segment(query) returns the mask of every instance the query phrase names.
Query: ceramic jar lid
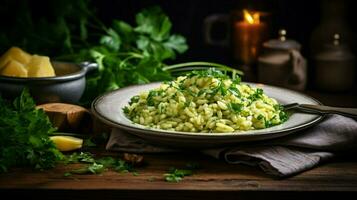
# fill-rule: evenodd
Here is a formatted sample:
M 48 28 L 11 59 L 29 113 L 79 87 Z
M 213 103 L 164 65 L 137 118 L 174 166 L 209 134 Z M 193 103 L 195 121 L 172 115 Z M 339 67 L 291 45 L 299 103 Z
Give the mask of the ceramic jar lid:
M 271 49 L 282 50 L 286 50 L 295 49 L 299 51 L 301 47 L 301 46 L 297 41 L 285 38 L 287 33 L 286 30 L 282 29 L 279 32 L 279 38 L 277 39 L 272 39 L 264 43 L 263 42 L 263 47 Z
M 336 61 L 351 60 L 355 58 L 356 57 L 352 54 L 347 46 L 340 43 L 340 35 L 338 34 L 334 34 L 333 39 L 333 43 L 329 44 L 326 44 L 321 52 L 316 55 L 315 58 L 317 60 L 332 61 Z

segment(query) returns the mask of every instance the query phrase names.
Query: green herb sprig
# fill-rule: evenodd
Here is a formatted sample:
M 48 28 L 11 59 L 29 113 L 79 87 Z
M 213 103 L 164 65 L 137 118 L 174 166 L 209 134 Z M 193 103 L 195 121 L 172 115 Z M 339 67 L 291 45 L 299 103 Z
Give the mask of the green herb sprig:
M 16 98 L 12 104 L 5 101 L 0 95 L 0 172 L 6 172 L 9 168 L 16 167 L 28 167 L 40 170 L 52 168 L 63 158 L 63 154 L 56 148 L 53 142 L 49 139 L 49 135 L 56 130 L 52 125 L 45 112 L 41 109 L 36 109 L 36 106 L 27 89 L 25 89 L 22 93 L 20 97 Z
M 96 17 L 95 10 L 90 0 L 78 0 L 74 2 L 69 0 L 56 1 L 52 0 L 47 1 L 44 5 L 49 11 L 44 13 L 34 13 L 28 5 L 32 2 L 24 0 L 19 4 L 8 1 L 5 6 L 9 12 L 0 13 L 5 20 L 3 24 L 9 24 L 15 28 L 4 30 L 0 35 L 0 50 L 4 51 L 12 46 L 18 46 L 31 53 L 41 54 L 50 56 L 52 61 L 66 61 L 79 63 L 86 61 L 98 63 L 99 69 L 87 75 L 85 92 L 81 100 L 81 105 L 88 106 L 95 97 L 109 91 L 130 85 L 169 80 L 188 71 L 212 68 L 232 72 L 233 76 L 242 72 L 221 64 L 208 62 L 195 62 L 173 63 L 177 56 L 187 51 L 188 47 L 185 36 L 172 32 L 173 25 L 168 15 L 158 6 L 154 6 L 143 9 L 135 15 L 135 23 L 131 24 L 122 20 L 114 19 L 110 25 L 104 23 Z M 6 18 L 9 14 L 18 16 L 13 19 Z M 11 31 L 13 30 L 27 30 L 25 31 Z

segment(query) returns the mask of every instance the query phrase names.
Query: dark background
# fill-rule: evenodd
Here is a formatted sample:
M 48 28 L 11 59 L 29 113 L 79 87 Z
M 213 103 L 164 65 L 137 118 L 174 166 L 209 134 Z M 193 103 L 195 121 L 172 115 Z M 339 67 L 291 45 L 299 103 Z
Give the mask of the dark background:
M 230 46 L 214 46 L 206 44 L 204 38 L 204 21 L 206 17 L 215 14 L 228 14 L 235 10 L 249 9 L 262 11 L 270 13 L 268 20 L 270 24 L 269 31 L 269 38 L 277 38 L 279 29 L 286 28 L 288 38 L 295 40 L 302 45 L 302 55 L 308 59 L 308 88 L 314 88 L 314 68 L 312 48 L 312 41 L 322 39 L 324 40 L 317 44 L 321 46 L 325 43 L 332 42 L 333 33 L 340 33 L 342 43 L 349 46 L 354 55 L 356 55 L 356 29 L 357 25 L 354 14 L 356 10 L 353 1 L 341 0 L 251 0 L 174 0 L 128 0 L 124 1 L 107 0 L 103 1 L 94 1 L 99 18 L 109 23 L 114 18 L 119 18 L 134 23 L 134 15 L 143 8 L 153 5 L 160 5 L 169 16 L 173 23 L 173 31 L 183 35 L 187 38 L 190 49 L 185 53 L 177 58 L 176 62 L 199 60 L 218 62 L 240 67 L 238 63 L 232 58 Z M 223 38 L 227 30 L 225 24 L 216 24 L 215 29 L 212 34 L 218 39 Z M 341 19 L 342 22 L 334 22 L 322 27 L 321 22 L 334 18 Z
M 354 15 L 356 11 L 353 1 L 347 0 L 239 0 L 90 0 L 91 4 L 95 11 L 97 17 L 105 23 L 110 25 L 113 19 L 120 19 L 128 22 L 134 25 L 135 18 L 135 14 L 144 8 L 155 5 L 159 5 L 170 18 L 173 25 L 173 32 L 184 35 L 187 39 L 189 50 L 180 56 L 173 62 L 200 61 L 206 61 L 222 63 L 239 68 L 239 63 L 232 59 L 231 46 L 214 46 L 206 44 L 204 38 L 204 21 L 206 17 L 215 14 L 228 14 L 235 10 L 248 9 L 262 11 L 270 13 L 268 20 L 270 24 L 269 31 L 269 38 L 277 38 L 279 29 L 283 28 L 287 30 L 287 38 L 298 41 L 302 46 L 301 52 L 303 56 L 307 58 L 308 64 L 308 88 L 314 88 L 314 68 L 312 48 L 312 41 L 317 41 L 317 46 L 321 46 L 325 43 L 332 43 L 332 38 L 334 33 L 340 33 L 342 43 L 348 46 L 355 56 L 357 51 L 356 39 L 357 25 Z M 29 6 L 32 9 L 35 16 L 51 15 L 51 13 L 46 13 L 46 4 L 41 1 L 37 1 L 31 0 Z M 217 38 L 223 38 L 228 31 L 225 24 L 216 24 L 215 29 L 211 34 Z M 0 30 L 11 29 L 11 23 L 6 24 L 6 22 L 16 20 L 16 15 L 5 15 L 0 13 L 2 25 Z M 327 20 L 336 18 L 341 20 L 335 21 L 324 26 L 320 26 L 322 22 Z M 8 14 L 12 11 L 4 11 Z M 8 0 L 4 2 L 14 2 Z
M 188 40 L 190 48 L 188 52 L 182 57 L 185 59 L 211 59 L 217 61 L 229 61 L 229 56 L 226 51 L 221 51 L 228 48 L 213 48 L 205 44 L 203 36 L 203 23 L 205 18 L 210 15 L 218 13 L 227 14 L 234 10 L 241 10 L 245 8 L 269 12 L 271 14 L 269 20 L 271 21 L 270 36 L 275 38 L 278 34 L 278 30 L 282 28 L 286 29 L 288 33 L 288 37 L 297 41 L 302 44 L 302 51 L 307 57 L 310 52 L 309 50 L 310 40 L 313 32 L 320 24 L 322 16 L 321 10 L 324 2 L 327 4 L 334 2 L 344 8 L 345 14 L 343 17 L 350 32 L 354 34 L 356 31 L 356 23 L 354 19 L 353 12 L 355 12 L 353 1 L 339 0 L 265 0 L 174 0 L 129 0 L 123 1 L 107 0 L 101 1 L 93 1 L 96 7 L 99 18 L 109 23 L 114 18 L 122 19 L 133 23 L 135 14 L 143 8 L 153 5 L 160 5 L 169 16 L 173 23 L 173 31 L 184 35 Z M 223 32 L 225 32 L 225 28 L 221 26 Z

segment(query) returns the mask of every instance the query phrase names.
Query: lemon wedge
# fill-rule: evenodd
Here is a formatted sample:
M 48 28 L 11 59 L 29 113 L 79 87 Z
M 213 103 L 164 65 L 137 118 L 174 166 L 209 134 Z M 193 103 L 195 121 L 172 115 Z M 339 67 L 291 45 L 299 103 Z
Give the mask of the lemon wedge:
M 83 143 L 83 139 L 70 136 L 51 136 L 50 138 L 55 144 L 57 148 L 61 151 L 70 151 L 75 150 L 81 148 Z

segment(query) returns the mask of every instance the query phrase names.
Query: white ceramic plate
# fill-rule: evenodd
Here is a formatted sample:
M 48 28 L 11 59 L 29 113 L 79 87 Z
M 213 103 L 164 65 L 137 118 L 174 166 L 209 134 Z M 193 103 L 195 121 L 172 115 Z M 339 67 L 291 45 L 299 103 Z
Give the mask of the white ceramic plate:
M 298 113 L 293 113 L 285 123 L 279 125 L 264 129 L 230 133 L 198 133 L 171 131 L 149 128 L 133 122 L 125 116 L 122 108 L 128 105 L 131 97 L 145 91 L 158 87 L 161 83 L 150 83 L 152 84 L 137 85 L 124 88 L 107 93 L 95 99 L 92 105 L 92 110 L 95 116 L 107 124 L 115 128 L 123 129 L 130 133 L 134 134 L 152 143 L 156 143 L 167 146 L 184 148 L 189 147 L 200 148 L 222 146 L 240 142 L 255 141 L 275 138 L 287 135 L 309 127 L 319 122 L 322 118 L 322 116 L 310 114 Z M 253 87 L 259 87 L 263 89 L 265 94 L 275 99 L 282 104 L 296 103 L 313 104 L 321 104 L 316 100 L 303 94 L 290 90 L 261 84 L 247 83 Z

